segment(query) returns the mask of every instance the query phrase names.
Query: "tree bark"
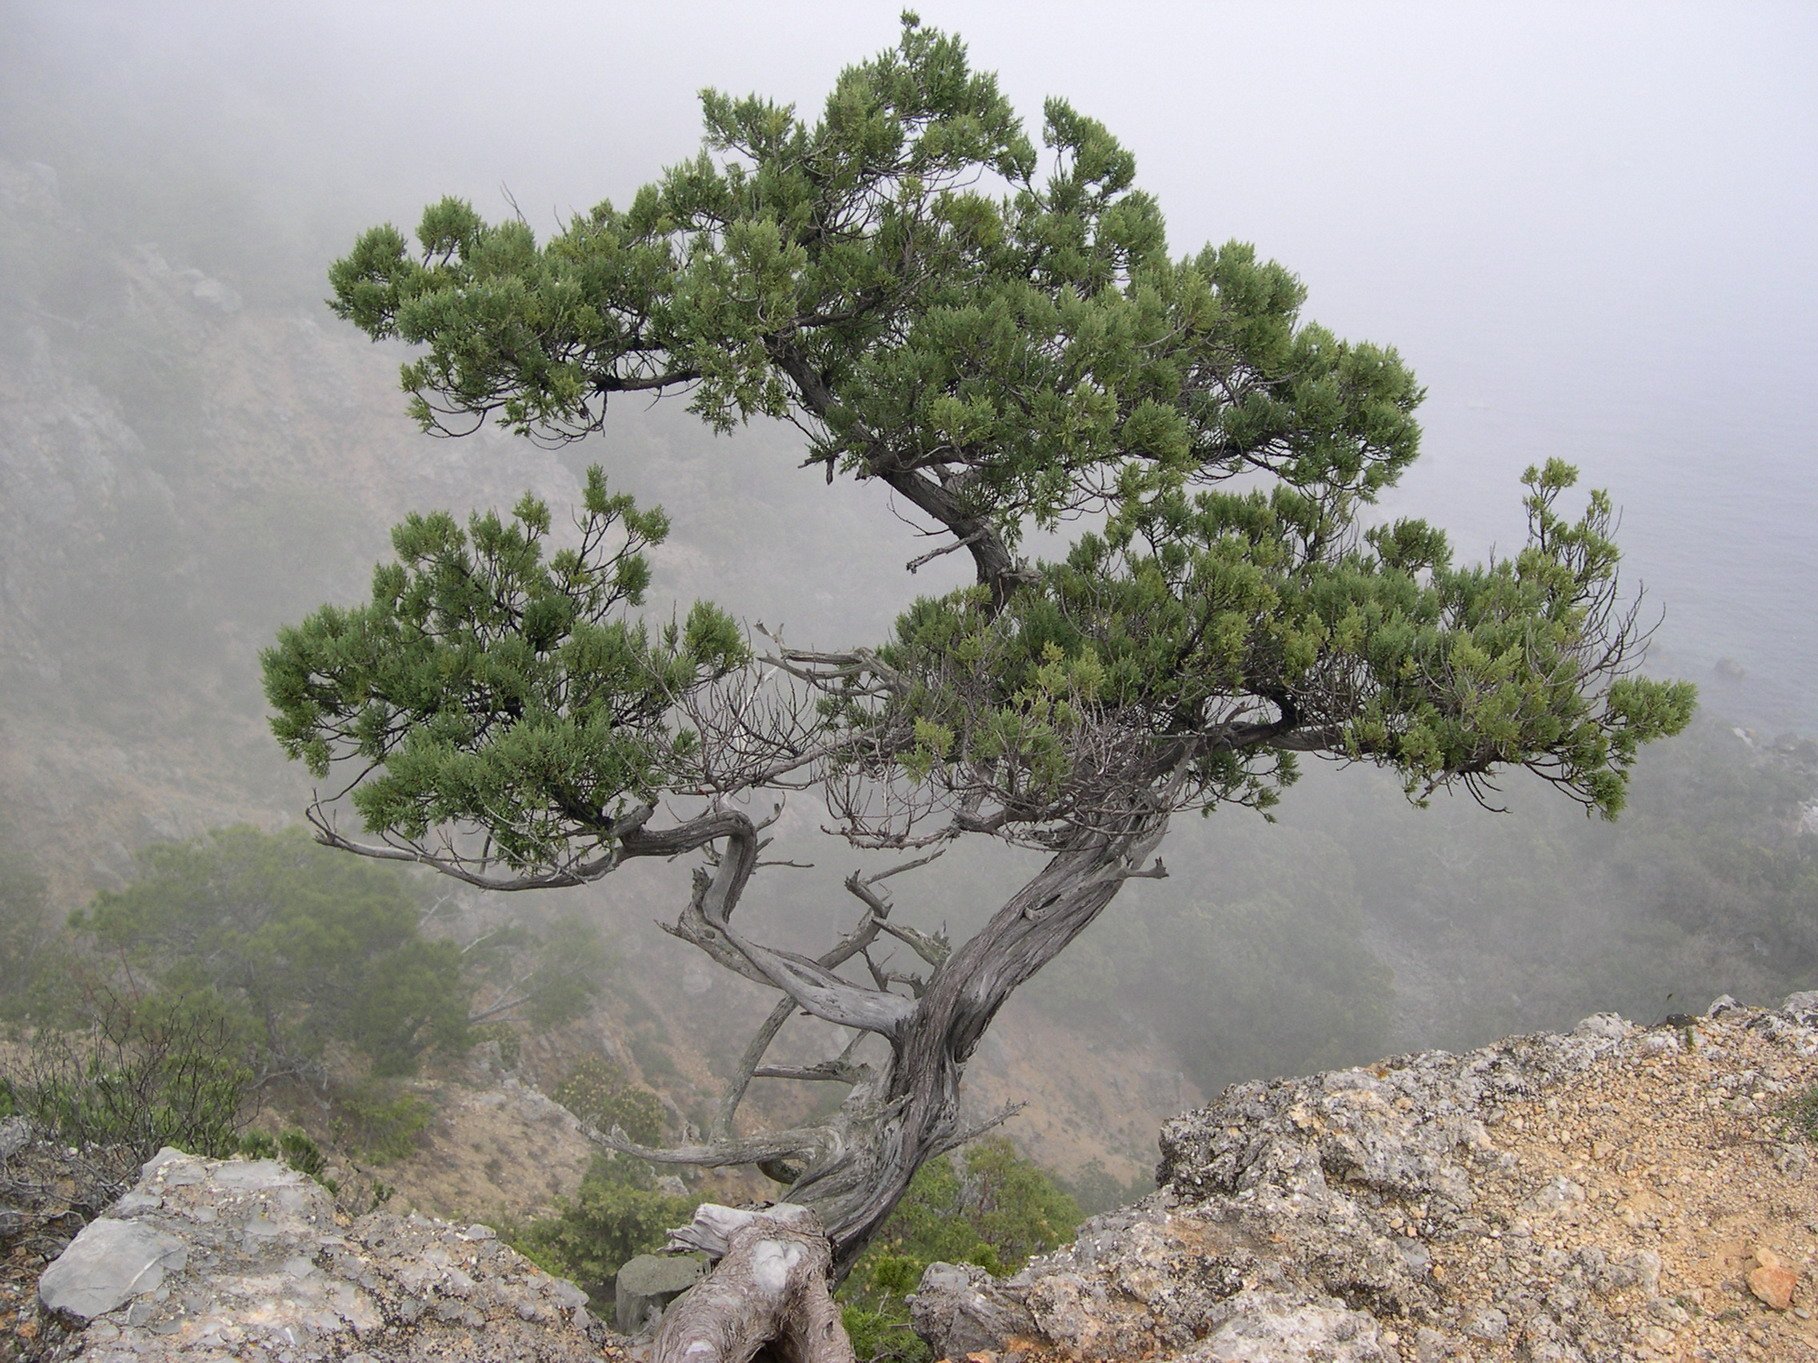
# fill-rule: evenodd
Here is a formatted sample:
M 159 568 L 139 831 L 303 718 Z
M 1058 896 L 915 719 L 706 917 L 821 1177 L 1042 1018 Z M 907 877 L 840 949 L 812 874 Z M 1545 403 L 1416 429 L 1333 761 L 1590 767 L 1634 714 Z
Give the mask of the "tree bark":
M 1148 799 L 1092 828 L 1077 828 L 1067 843 L 963 945 L 936 960 L 917 998 L 845 981 L 831 969 L 875 938 L 883 908 L 838 948 L 817 961 L 767 948 L 744 937 L 729 921 L 756 862 L 757 830 L 740 814 L 724 810 L 666 837 L 641 831 L 624 840 L 625 855 L 669 854 L 680 841 L 725 840 L 713 871 L 701 875 L 676 931 L 728 967 L 784 991 L 791 1005 L 887 1042 L 889 1055 L 875 1070 L 853 1065 L 857 1081 L 834 1121 L 752 1142 L 723 1130 L 706 1146 L 665 1151 L 640 1148 L 616 1136 L 608 1142 L 632 1155 L 692 1164 L 764 1163 L 791 1181 L 784 1202 L 766 1214 L 703 1206 L 693 1227 L 675 1233 L 672 1242 L 724 1253 L 713 1273 L 671 1308 L 657 1334 L 654 1363 L 742 1363 L 758 1357 L 796 1363 L 847 1363 L 853 1357 L 830 1295 L 898 1204 L 919 1168 L 996 1123 L 962 1124 L 959 1091 L 965 1067 L 988 1027 L 1010 995 L 1086 929 L 1132 876 L 1160 874 L 1141 867 L 1167 830 L 1167 801 Z M 747 1056 L 754 1069 L 775 1029 L 767 1024 Z
M 672 1242 L 722 1253 L 713 1274 L 676 1301 L 660 1324 L 652 1346 L 652 1363 L 852 1363 L 855 1356 L 831 1294 L 832 1253 L 817 1216 L 805 1207 L 782 1205 L 763 1213 L 707 1205 L 697 1211 L 694 1225 L 674 1234 Z
M 819 1212 L 832 1244 L 835 1281 L 843 1278 L 907 1189 L 918 1168 L 994 1124 L 994 1119 L 968 1127 L 960 1121 L 959 1091 L 964 1069 L 993 1018 L 1014 991 L 1069 945 L 1100 914 L 1161 839 L 1168 821 L 1165 812 L 1149 810 L 1128 817 L 1120 830 L 1082 833 L 997 911 L 986 925 L 934 970 L 906 1026 L 892 1038 L 888 1068 L 875 1084 L 857 1087 L 842 1114 L 843 1139 L 811 1162 L 786 1196 Z

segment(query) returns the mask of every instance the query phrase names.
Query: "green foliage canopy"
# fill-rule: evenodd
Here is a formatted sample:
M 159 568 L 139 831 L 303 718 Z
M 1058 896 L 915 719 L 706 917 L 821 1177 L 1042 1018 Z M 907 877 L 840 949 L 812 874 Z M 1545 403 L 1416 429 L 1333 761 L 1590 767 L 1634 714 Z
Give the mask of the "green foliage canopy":
M 45 883 L 23 854 L 7 849 L 0 840 L 0 1019 L 18 1020 L 31 1015 L 41 1022 L 53 1020 L 66 1011 L 72 1000 L 72 963 L 68 958 L 68 944 L 57 936 L 49 909 Z
M 555 857 L 578 822 L 600 843 L 627 801 L 647 799 L 673 779 L 695 736 L 665 723 L 675 697 L 745 662 L 743 636 L 726 616 L 704 603 L 656 635 L 622 611 L 641 604 L 650 573 L 642 549 L 668 534 L 661 511 L 640 512 L 629 497 L 609 495 L 600 469 L 589 471 L 578 523 L 579 544 L 544 557 L 549 508 L 527 495 L 507 520 L 490 513 L 473 517 L 465 531 L 447 514 L 413 516 L 392 533 L 397 560 L 376 569 L 370 604 L 351 611 L 327 606 L 299 627 L 285 630 L 265 658 L 266 691 L 278 714 L 273 727 L 285 751 L 322 777 L 335 757 L 355 755 L 370 775 L 352 795 L 367 826 L 418 839 L 445 823 L 467 820 L 489 827 L 507 866 L 539 865 Z
M 569 440 L 596 429 L 615 394 L 677 390 L 718 429 L 763 415 L 796 422 L 825 474 L 879 482 L 945 529 L 976 561 L 979 587 L 915 603 L 885 646 L 812 679 L 829 694 L 820 751 L 837 774 L 916 781 L 923 795 L 881 815 L 863 797 L 833 803 L 850 837 L 900 847 L 939 809 L 949 829 L 1040 841 L 1094 819 L 1119 790 L 1160 789 L 1173 807 L 1271 803 L 1304 750 L 1394 766 L 1412 797 L 1513 764 L 1534 769 L 1598 812 L 1616 813 L 1638 745 L 1684 726 L 1692 689 L 1633 675 L 1640 634 L 1618 598 L 1610 500 L 1596 492 L 1575 517 L 1560 505 L 1576 474 L 1558 459 L 1528 470 L 1528 544 L 1507 560 L 1459 568 L 1441 531 L 1415 520 L 1366 528 L 1365 509 L 1417 455 L 1419 386 L 1393 349 L 1343 341 L 1302 317 L 1298 279 L 1238 242 L 1176 257 L 1128 153 L 1100 123 L 1050 99 L 1039 153 L 989 75 L 971 70 L 961 43 L 906 16 L 898 46 L 843 72 L 816 123 L 765 99 L 704 95 L 705 148 L 618 207 L 604 202 L 543 243 L 522 220 L 491 224 L 456 199 L 430 206 L 411 244 L 392 226 L 369 231 L 332 271 L 335 310 L 370 334 L 419 345 L 402 378 L 424 427 L 454 434 L 490 418 L 534 438 Z M 694 732 L 663 708 L 745 661 L 731 622 L 704 605 L 656 642 L 628 614 L 644 581 L 640 548 L 661 539 L 660 517 L 608 497 L 597 473 L 586 490 L 582 549 L 539 560 L 548 510 L 527 497 L 512 522 L 413 518 L 362 612 L 323 611 L 266 655 L 279 740 L 320 774 L 339 758 L 358 764 L 354 801 L 367 826 L 420 855 L 449 824 L 485 830 L 489 862 L 567 883 L 611 867 L 613 823 L 666 787 L 726 789 L 688 764 Z M 1086 516 L 1096 525 L 1051 563 L 1015 557 L 1027 533 Z M 603 547 L 616 517 L 625 547 Z

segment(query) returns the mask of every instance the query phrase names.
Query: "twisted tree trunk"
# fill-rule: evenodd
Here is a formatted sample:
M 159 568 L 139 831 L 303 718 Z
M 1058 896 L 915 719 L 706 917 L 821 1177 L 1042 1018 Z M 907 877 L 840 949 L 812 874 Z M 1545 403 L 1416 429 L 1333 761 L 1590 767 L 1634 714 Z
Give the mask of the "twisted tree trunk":
M 784 990 L 791 1005 L 887 1040 L 889 1054 L 875 1069 L 833 1062 L 791 1077 L 842 1077 L 856 1081 L 838 1116 L 824 1126 L 671 1150 L 648 1149 L 614 1138 L 616 1147 L 648 1158 L 694 1164 L 755 1163 L 788 1184 L 785 1203 L 761 1213 L 703 1206 L 693 1226 L 674 1233 L 673 1242 L 723 1256 L 709 1277 L 672 1308 L 657 1334 L 657 1363 L 742 1363 L 757 1356 L 806 1363 L 841 1363 L 852 1358 L 831 1295 L 905 1193 L 918 1168 L 999 1121 L 962 1122 L 959 1092 L 964 1070 L 988 1027 L 1010 995 L 1089 926 L 1133 875 L 1162 875 L 1161 868 L 1140 869 L 1167 828 L 1166 809 L 1149 805 L 1107 829 L 1081 830 L 966 943 L 935 962 L 916 999 L 843 981 L 831 971 L 877 937 L 884 907 L 817 962 L 758 946 L 731 929 L 728 918 L 755 861 L 756 830 L 738 814 L 712 816 L 713 835 L 727 840 L 712 875 L 703 875 L 676 931 L 731 968 Z M 631 854 L 672 851 L 675 838 L 639 834 L 625 844 Z M 755 1073 L 774 1028 L 767 1022 L 745 1060 Z
M 1166 831 L 1166 813 L 1143 813 L 1114 833 L 1092 832 L 1058 854 L 994 914 L 987 924 L 931 973 L 907 1025 L 893 1041 L 885 1081 L 846 1134 L 846 1148 L 806 1170 L 787 1195 L 818 1210 L 833 1246 L 835 1279 L 842 1279 L 903 1195 L 917 1169 L 993 1124 L 996 1119 L 969 1126 L 960 1120 L 960 1086 L 966 1066 L 991 1022 L 1014 991 L 1068 946 L 1103 911 L 1124 884 L 1139 868 Z
M 708 1204 L 697 1210 L 693 1224 L 672 1234 L 672 1245 L 706 1249 L 719 1257 L 714 1273 L 675 1302 L 662 1321 L 652 1345 L 652 1363 L 745 1363 L 758 1356 L 781 1363 L 854 1363 L 854 1354 L 831 1294 L 831 1253 L 817 1216 L 805 1208 L 783 1204 L 761 1213 Z

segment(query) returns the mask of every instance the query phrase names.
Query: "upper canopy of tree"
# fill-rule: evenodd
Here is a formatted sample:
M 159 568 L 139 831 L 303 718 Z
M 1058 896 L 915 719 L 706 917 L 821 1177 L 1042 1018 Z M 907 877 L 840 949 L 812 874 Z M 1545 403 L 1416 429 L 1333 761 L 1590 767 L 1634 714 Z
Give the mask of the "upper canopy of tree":
M 1618 810 L 1637 745 L 1685 725 L 1693 691 L 1634 675 L 1643 633 L 1617 593 L 1611 502 L 1595 491 L 1578 514 L 1561 508 L 1575 472 L 1556 459 L 1527 472 L 1527 546 L 1487 565 L 1456 567 L 1443 532 L 1417 521 L 1370 524 L 1366 508 L 1416 457 L 1421 389 L 1393 349 L 1341 340 L 1298 315 L 1305 291 L 1291 273 L 1237 242 L 1176 256 L 1129 153 L 1098 123 L 1051 99 L 1038 152 L 990 76 L 971 70 L 962 43 L 906 17 L 898 45 L 842 73 L 817 122 L 764 99 L 704 94 L 705 147 L 618 207 L 602 204 L 544 243 L 520 220 L 490 224 L 459 200 L 430 206 L 411 244 L 392 226 L 370 230 L 332 271 L 335 310 L 374 336 L 419 346 L 402 377 L 425 427 L 457 433 L 489 418 L 532 437 L 562 441 L 595 430 L 616 393 L 678 391 L 716 429 L 763 414 L 799 425 L 810 464 L 891 490 L 975 561 L 978 587 L 910 605 L 892 638 L 839 652 L 776 651 L 759 669 L 734 624 L 708 605 L 655 635 L 632 616 L 666 523 L 589 481 L 577 545 L 543 558 L 549 511 L 527 498 L 510 519 L 412 518 L 362 609 L 326 610 L 284 635 L 265 661 L 280 741 L 319 773 L 348 759 L 364 821 L 406 854 L 517 885 L 589 879 L 629 852 L 677 851 L 644 825 L 661 793 L 717 794 L 817 779 L 846 834 L 864 845 L 919 847 L 972 831 L 1054 846 L 1140 802 L 1162 809 L 1271 801 L 1305 750 L 1396 766 L 1413 796 L 1508 765 L 1531 767 L 1605 815 Z M 1027 531 L 1088 524 L 1054 562 L 1018 556 Z M 814 705 L 775 698 L 784 676 L 814 696 Z

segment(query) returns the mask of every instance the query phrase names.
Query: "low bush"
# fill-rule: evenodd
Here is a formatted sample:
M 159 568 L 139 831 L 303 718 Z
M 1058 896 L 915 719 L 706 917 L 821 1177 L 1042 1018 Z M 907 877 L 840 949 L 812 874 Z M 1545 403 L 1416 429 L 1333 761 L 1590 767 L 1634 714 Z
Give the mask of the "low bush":
M 406 1159 L 422 1147 L 434 1111 L 426 1099 L 375 1078 L 336 1091 L 333 1136 L 336 1145 L 345 1147 L 373 1163 L 380 1164 Z
M 553 1098 L 580 1119 L 608 1133 L 617 1125 L 632 1141 L 650 1146 L 662 1139 L 663 1107 L 656 1094 L 630 1083 L 623 1070 L 601 1056 L 591 1056 L 580 1062 L 555 1089 Z
M 419 928 L 428 908 L 422 887 L 395 868 L 374 865 L 318 847 L 298 831 L 272 835 L 249 827 L 231 827 L 189 841 L 151 845 L 137 854 L 138 874 L 126 889 L 100 895 L 71 921 L 99 949 L 166 987 L 206 988 L 241 1005 L 259 1021 L 266 1070 L 295 1073 L 317 1064 L 329 1046 L 348 1047 L 365 1057 L 376 1075 L 407 1075 L 430 1051 L 461 1052 L 469 1043 L 470 981 L 463 976 L 462 952 L 454 942 L 425 938 Z
M 1788 1137 L 1818 1144 L 1818 1085 L 1813 1085 L 1798 1092 L 1775 1109 L 1775 1113 Z
M 582 1288 L 596 1305 L 602 1307 L 614 1301 L 614 1278 L 625 1261 L 663 1246 L 666 1230 L 688 1221 L 695 1206 L 694 1198 L 662 1192 L 648 1163 L 623 1157 L 597 1156 L 574 1199 L 561 1201 L 557 1213 L 507 1230 L 507 1237 L 514 1248 L 551 1273 L 568 1278 Z
M 74 1032 L 41 1028 L 32 1035 L 17 1073 L 0 1081 L 7 1105 L 35 1120 L 67 1146 L 124 1146 L 143 1161 L 167 1144 L 218 1159 L 234 1152 L 248 1118 L 254 1081 L 243 1023 L 210 992 L 137 995 L 104 988 L 89 1001 L 89 1025 Z
M 936 1262 L 977 1264 L 998 1277 L 1016 1272 L 1033 1256 L 1055 1248 L 1070 1238 L 1082 1218 L 1078 1203 L 1036 1164 L 1020 1154 L 1006 1137 L 979 1140 L 957 1157 L 930 1162 L 917 1173 L 907 1193 L 856 1265 L 840 1292 L 844 1322 L 858 1358 L 908 1363 L 927 1363 L 932 1354 L 910 1327 L 905 1297 L 916 1288 L 927 1265 Z
M 1092 1216 L 1128 1205 L 1154 1191 L 1156 1186 L 1152 1173 L 1145 1172 L 1126 1180 L 1120 1180 L 1108 1170 L 1101 1160 L 1094 1158 L 1089 1160 L 1071 1177 L 1062 1181 L 1065 1191 L 1073 1197 L 1083 1214 Z

